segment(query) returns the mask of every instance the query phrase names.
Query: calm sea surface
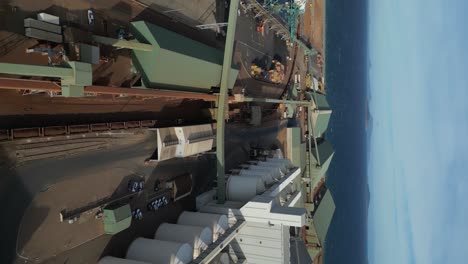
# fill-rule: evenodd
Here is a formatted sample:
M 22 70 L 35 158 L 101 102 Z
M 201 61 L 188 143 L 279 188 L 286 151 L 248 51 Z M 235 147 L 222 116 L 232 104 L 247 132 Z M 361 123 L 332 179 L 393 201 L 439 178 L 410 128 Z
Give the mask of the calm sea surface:
M 366 95 L 368 79 L 367 72 L 367 0 L 336 0 L 327 2 L 326 67 L 327 96 L 333 112 L 327 135 L 335 149 L 335 156 L 328 172 L 327 183 L 332 192 L 336 206 L 335 214 L 330 227 L 326 243 L 325 264 L 331 264 L 353 263 L 360 264 L 367 263 L 366 243 L 368 191 L 367 187 L 366 142 L 366 132 L 365 125 L 367 106 Z

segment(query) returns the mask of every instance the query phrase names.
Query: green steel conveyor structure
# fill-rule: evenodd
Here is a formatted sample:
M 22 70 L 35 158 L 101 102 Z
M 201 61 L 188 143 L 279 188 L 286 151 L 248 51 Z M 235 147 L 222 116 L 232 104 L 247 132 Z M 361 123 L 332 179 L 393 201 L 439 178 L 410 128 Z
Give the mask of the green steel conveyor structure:
M 91 64 L 81 62 L 71 61 L 72 62 L 67 62 L 60 66 L 55 67 L 47 66 L 6 63 L 0 63 L 0 73 L 16 75 L 34 76 L 45 77 L 60 78 L 62 94 L 64 96 L 76 97 L 84 95 L 84 87 L 92 85 L 92 69 Z
M 229 86 L 230 72 L 234 47 L 234 42 L 237 19 L 237 13 L 239 5 L 239 0 L 231 0 L 229 10 L 228 24 L 226 38 L 223 63 L 219 98 L 218 103 L 217 119 L 216 144 L 217 170 L 217 200 L 219 204 L 225 204 L 226 196 L 225 161 L 224 139 L 225 131 L 225 116 Z
M 221 77 L 224 70 L 223 56 L 223 52 L 219 50 L 156 25 L 143 21 L 131 22 L 131 31 L 140 45 L 145 44 L 137 49 L 132 49 L 132 60 L 135 66 L 142 75 L 143 84 L 149 88 L 157 87 L 162 89 L 206 93 L 212 92 L 213 90 L 221 87 L 222 77 Z M 230 64 L 226 69 L 229 73 L 225 83 L 230 90 L 233 87 L 237 78 L 238 69 Z M 148 46 L 151 46 L 151 50 L 147 51 Z

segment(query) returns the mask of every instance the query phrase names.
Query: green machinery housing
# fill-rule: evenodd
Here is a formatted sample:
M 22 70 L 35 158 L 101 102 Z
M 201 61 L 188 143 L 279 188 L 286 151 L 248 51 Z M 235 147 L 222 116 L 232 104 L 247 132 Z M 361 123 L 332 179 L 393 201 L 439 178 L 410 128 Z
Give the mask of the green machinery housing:
M 203 93 L 216 92 L 220 87 L 223 64 L 223 52 L 217 49 L 158 26 L 143 21 L 131 22 L 131 32 L 135 36 L 134 40 L 115 39 L 101 36 L 93 35 L 92 40 L 97 43 L 132 50 L 132 62 L 142 77 L 143 88 L 150 88 Z M 30 76 L 53 77 L 61 79 L 62 96 L 84 96 L 84 87 L 92 85 L 92 67 L 90 63 L 71 61 L 58 67 L 5 63 L 0 63 L 0 73 Z M 231 65 L 228 82 L 228 89 L 233 89 L 239 71 L 235 65 Z
M 112 235 L 116 234 L 126 229 L 131 226 L 132 217 L 131 210 L 129 204 L 112 204 L 103 209 L 104 229 L 105 233 Z
M 185 91 L 200 92 L 209 92 L 220 87 L 222 67 L 223 65 L 223 52 L 219 50 L 158 26 L 143 21 L 131 22 L 131 30 L 137 41 L 151 45 L 152 49 L 149 51 L 138 49 L 134 49 L 132 53 L 134 65 L 141 74 L 144 86 L 150 88 L 156 88 Z M 234 85 L 238 74 L 238 70 L 234 65 L 230 70 L 228 86 L 231 90 Z

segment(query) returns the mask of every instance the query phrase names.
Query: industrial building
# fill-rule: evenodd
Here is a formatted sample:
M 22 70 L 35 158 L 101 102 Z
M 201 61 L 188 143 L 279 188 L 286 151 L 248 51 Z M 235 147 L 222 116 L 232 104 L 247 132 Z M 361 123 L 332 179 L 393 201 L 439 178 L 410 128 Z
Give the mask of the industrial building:
M 5 239 L 10 244 L 8 262 L 63 263 L 70 260 L 104 264 L 185 263 L 317 263 L 326 252 L 325 241 L 335 209 L 332 191 L 327 188 L 326 175 L 334 155 L 333 147 L 326 137 L 332 111 L 322 90 L 310 90 L 300 82 L 300 76 L 323 73 L 317 63 L 317 50 L 298 38 L 297 23 L 308 7 L 305 0 L 289 2 L 232 0 L 221 6 L 215 0 L 202 12 L 186 10 L 191 20 L 181 20 L 178 9 L 159 9 L 139 1 L 124 1 L 111 7 L 91 2 L 93 8 L 76 11 L 64 7 L 8 15 L 21 22 L 22 35 L 16 32 L 11 36 L 22 40 L 7 45 L 17 57 L 0 54 L 0 95 L 10 96 L 12 102 L 5 115 L 11 122 L 0 130 L 0 148 L 12 186 L 4 197 L 25 202 L 19 206 L 8 205 L 13 216 Z M 274 82 L 266 78 L 253 78 L 246 69 L 253 60 L 281 66 L 282 79 Z M 299 78 L 292 84 L 293 74 Z
M 253 161 L 246 164 L 246 173 L 233 174 L 228 177 L 226 192 L 227 201 L 223 204 L 218 204 L 214 199 L 215 192 L 211 191 L 201 194 L 197 199 L 198 213 L 183 212 L 179 218 L 177 224 L 161 224 L 152 241 L 140 237 L 132 243 L 127 253 L 127 259 L 142 261 L 150 261 L 156 259 L 169 259 L 166 255 L 169 250 L 175 259 L 167 263 L 187 263 L 192 260 L 188 252 L 192 253 L 196 263 L 206 263 L 227 248 L 231 259 L 242 259 L 252 263 L 291 263 L 290 244 L 293 239 L 290 232 L 291 228 L 299 229 L 307 224 L 307 212 L 304 206 L 305 195 L 302 190 L 301 169 L 292 166 L 288 160 L 275 158 L 270 158 L 265 161 Z M 168 248 L 163 253 L 156 249 L 161 247 Z M 163 241 L 174 241 L 185 244 L 168 243 Z M 214 242 L 219 246 L 209 247 Z
M 214 147 L 214 135 L 212 131 L 212 124 L 206 124 L 202 125 L 179 127 L 160 128 L 156 129 L 157 137 L 157 146 L 158 146 L 150 160 L 151 161 L 161 161 L 177 157 L 182 158 L 198 154 L 209 151 Z

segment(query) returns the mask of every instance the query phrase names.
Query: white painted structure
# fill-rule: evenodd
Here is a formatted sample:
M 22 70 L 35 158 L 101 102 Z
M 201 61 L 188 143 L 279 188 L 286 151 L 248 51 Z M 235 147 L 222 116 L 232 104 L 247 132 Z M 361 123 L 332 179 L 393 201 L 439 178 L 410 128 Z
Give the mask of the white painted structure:
M 46 13 L 38 13 L 37 16 L 37 20 L 43 21 L 49 23 L 57 25 L 60 25 L 60 18 L 56 16 L 51 15 Z
M 190 225 L 182 225 L 178 224 L 162 223 L 158 228 L 155 234 L 154 238 L 158 240 L 162 240 L 178 242 L 187 243 L 193 248 L 193 258 L 195 258 L 211 244 L 213 243 L 213 234 L 210 228 Z
M 197 201 L 197 205 L 201 212 L 224 214 L 228 215 L 230 221 L 237 220 L 243 220 L 247 222 L 230 244 L 236 255 L 241 256 L 246 259 L 248 263 L 263 263 L 267 264 L 280 263 L 290 263 L 290 235 L 289 231 L 290 227 L 301 227 L 306 225 L 306 210 L 302 207 L 294 207 L 303 203 L 304 196 L 301 191 L 301 172 L 300 168 L 291 168 L 291 164 L 286 160 L 278 159 L 276 160 L 268 160 L 262 163 L 265 167 L 271 167 L 275 168 L 284 167 L 286 175 L 278 179 L 266 190 L 253 196 L 239 205 L 239 201 L 233 201 L 228 194 L 228 201 L 224 205 L 220 205 L 214 200 L 206 202 L 210 194 L 202 196 L 205 202 L 204 206 Z M 247 189 L 255 185 L 239 184 L 231 187 L 235 189 L 229 191 L 242 193 Z M 228 182 L 232 179 L 247 178 L 240 176 L 230 176 Z M 265 172 L 269 171 L 265 169 L 258 169 L 252 173 Z M 250 162 L 256 167 L 259 162 Z M 226 187 L 228 193 L 230 188 L 228 184 Z M 252 195 L 253 191 L 251 190 L 248 195 Z M 244 166 L 248 169 L 252 166 Z
M 270 173 L 267 171 L 258 171 L 246 169 L 243 169 L 238 171 L 238 175 L 240 176 L 255 177 L 260 177 L 262 180 L 265 186 L 269 185 L 273 183 L 274 183 L 275 179 L 272 175 L 272 173 Z M 252 197 L 256 195 L 258 193 L 255 193 Z
M 176 242 L 156 240 L 143 238 L 137 238 L 132 242 L 127 251 L 126 259 L 128 259 L 152 263 L 179 264 L 186 264 L 191 262 L 193 258 L 193 249 L 189 244 Z
M 240 169 L 252 175 L 231 175 L 227 181 L 226 191 L 228 200 L 223 204 L 218 204 L 215 198 L 215 190 L 209 191 L 197 197 L 197 208 L 199 212 L 183 212 L 179 217 L 177 224 L 162 224 L 155 233 L 155 240 L 139 238 L 132 242 L 127 252 L 127 259 L 152 263 L 175 263 L 179 264 L 191 262 L 219 264 L 230 263 L 231 259 L 235 263 L 286 264 L 292 261 L 290 246 L 294 238 L 290 238 L 290 227 L 301 228 L 307 224 L 307 212 L 304 206 L 304 199 L 301 173 L 301 169 L 292 167 L 288 160 L 278 159 L 271 159 L 261 163 L 254 161 Z M 317 225 L 325 227 L 327 218 Z M 222 253 L 229 244 L 229 254 Z M 121 264 L 128 264 L 120 259 L 114 263 Z M 265 186 L 265 178 L 272 182 Z M 112 264 L 115 262 L 107 262 L 102 264 Z M 108 261 L 115 261 L 111 257 Z M 273 178 L 273 173 L 278 178 Z M 267 178 L 263 174 L 269 174 Z
M 209 263 L 212 264 L 228 264 L 232 263 L 230 261 L 229 255 L 226 253 L 222 253 L 218 255 Z
M 226 185 L 226 196 L 228 200 L 246 202 L 253 198 L 258 194 L 265 192 L 265 184 L 263 179 L 261 175 L 255 176 L 256 175 L 250 176 L 237 176 L 233 175 L 228 178 Z
M 211 229 L 213 236 L 213 241 L 216 241 L 220 235 L 224 234 L 224 233 L 229 227 L 228 219 L 226 215 L 220 214 L 207 213 L 195 212 L 184 211 L 178 218 L 177 224 L 183 225 L 187 225 L 204 227 L 208 227 Z
M 151 262 L 144 262 L 133 260 L 118 258 L 110 256 L 105 256 L 97 263 L 100 264 L 151 264 Z
M 150 161 L 160 161 L 175 158 L 182 158 L 198 154 L 209 151 L 213 148 L 215 135 L 213 133 L 211 124 L 203 124 L 205 125 L 200 125 L 177 127 L 161 128 L 155 129 L 157 132 L 157 152 L 155 157 L 151 157 Z

